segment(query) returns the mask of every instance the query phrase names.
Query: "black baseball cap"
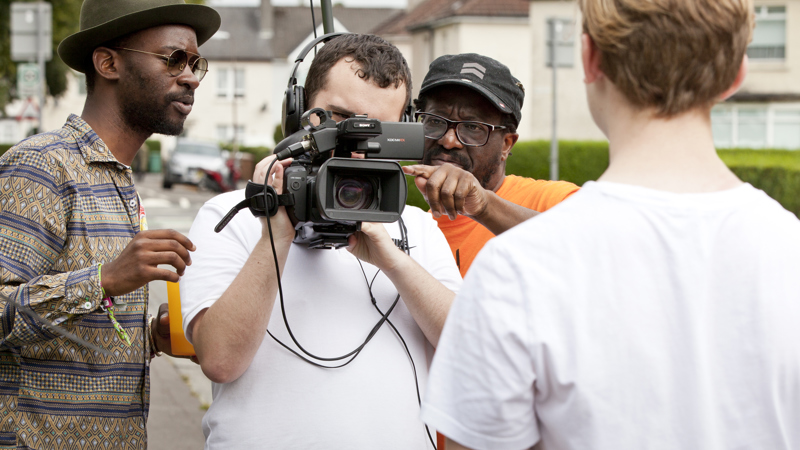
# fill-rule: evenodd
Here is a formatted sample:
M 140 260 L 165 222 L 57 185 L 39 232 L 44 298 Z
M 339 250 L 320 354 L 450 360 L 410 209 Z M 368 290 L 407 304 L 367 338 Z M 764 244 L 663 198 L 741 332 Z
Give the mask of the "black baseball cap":
M 513 115 L 516 125 L 519 125 L 524 97 L 524 89 L 520 81 L 513 76 L 507 66 L 491 58 L 473 53 L 454 55 L 444 55 L 434 60 L 429 66 L 429 70 L 422 83 L 419 94 L 420 96 L 434 88 L 450 84 L 462 85 L 473 89 L 482 95 L 502 112 Z

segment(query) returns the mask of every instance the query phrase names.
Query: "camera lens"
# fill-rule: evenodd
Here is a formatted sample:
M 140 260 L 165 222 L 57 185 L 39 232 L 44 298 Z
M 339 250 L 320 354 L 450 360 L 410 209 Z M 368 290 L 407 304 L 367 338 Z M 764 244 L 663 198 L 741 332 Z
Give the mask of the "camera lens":
M 339 179 L 335 182 L 334 193 L 335 193 L 336 207 L 342 209 L 351 209 L 358 210 L 370 208 L 375 201 L 375 189 L 372 181 L 363 177 L 349 177 Z

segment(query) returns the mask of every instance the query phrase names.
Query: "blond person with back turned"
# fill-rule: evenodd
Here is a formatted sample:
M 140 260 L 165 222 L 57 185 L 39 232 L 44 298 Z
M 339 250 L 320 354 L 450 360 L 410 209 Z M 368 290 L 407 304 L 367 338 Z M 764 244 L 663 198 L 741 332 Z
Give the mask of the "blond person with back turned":
M 588 102 L 594 120 L 610 141 L 610 164 L 606 172 L 555 209 L 492 240 L 478 256 L 447 319 L 433 363 L 421 417 L 449 438 L 448 449 L 623 449 L 800 449 L 800 290 L 800 221 L 766 194 L 739 180 L 717 156 L 712 139 L 710 109 L 742 86 L 747 68 L 746 50 L 753 28 L 752 0 L 578 0 L 583 14 L 582 57 Z

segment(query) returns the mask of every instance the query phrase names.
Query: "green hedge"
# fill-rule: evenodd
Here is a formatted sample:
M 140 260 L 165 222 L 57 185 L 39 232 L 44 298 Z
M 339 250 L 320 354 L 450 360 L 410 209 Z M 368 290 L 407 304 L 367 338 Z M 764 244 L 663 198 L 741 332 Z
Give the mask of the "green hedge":
M 560 141 L 559 146 L 559 178 L 582 186 L 586 181 L 595 180 L 605 171 L 609 164 L 608 153 L 608 143 L 604 141 Z M 512 150 L 512 155 L 507 159 L 506 173 L 540 179 L 549 179 L 550 173 L 550 141 L 527 141 L 518 143 Z
M 717 151 L 721 158 L 739 178 L 764 191 L 800 218 L 800 151 L 783 150 L 724 149 Z M 581 185 L 590 180 L 595 180 L 608 168 L 608 143 L 604 141 L 560 141 L 559 146 L 559 173 L 561 179 Z M 549 163 L 550 145 L 549 141 L 527 141 L 516 144 L 507 163 L 506 173 L 540 179 L 549 179 Z M 411 177 L 407 177 L 409 184 L 408 204 L 427 210 L 428 206 Z
M 578 185 L 590 180 L 595 180 L 604 172 L 608 165 L 608 143 L 603 141 L 561 141 L 559 145 L 559 167 L 560 179 L 570 181 Z M 512 150 L 512 155 L 507 159 L 506 173 L 538 179 L 549 179 L 550 141 L 526 141 L 517 143 Z M 414 184 L 412 177 L 406 176 L 409 185 L 408 204 L 419 207 L 425 210 L 430 209 L 422 195 Z
M 766 192 L 770 196 L 779 202 L 788 210 L 800 217 L 800 151 L 782 150 L 725 149 L 717 151 L 721 158 L 739 178 Z

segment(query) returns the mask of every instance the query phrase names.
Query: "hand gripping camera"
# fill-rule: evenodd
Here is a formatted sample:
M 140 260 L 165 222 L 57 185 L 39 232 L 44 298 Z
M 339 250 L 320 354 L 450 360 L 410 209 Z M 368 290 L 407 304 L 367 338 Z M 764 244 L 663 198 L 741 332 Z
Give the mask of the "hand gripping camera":
M 355 116 L 338 123 L 332 120 L 329 112 L 315 107 L 302 115 L 303 129 L 280 142 L 274 150 L 278 161 L 293 157 L 293 163 L 285 169 L 283 192 L 280 196 L 271 186 L 249 182 L 245 192 L 246 199 L 231 210 L 215 229 L 218 233 L 239 210 L 248 207 L 255 216 L 275 215 L 279 206 L 286 206 L 288 214 L 295 224 L 296 234 L 294 242 L 308 244 L 310 248 L 339 248 L 347 245 L 347 237 L 358 230 L 362 221 L 391 223 L 398 220 L 403 212 L 407 196 L 407 184 L 398 160 L 417 161 L 422 159 L 424 147 L 424 136 L 421 123 L 383 122 L 363 116 Z M 365 159 L 350 158 L 352 153 L 364 154 Z

